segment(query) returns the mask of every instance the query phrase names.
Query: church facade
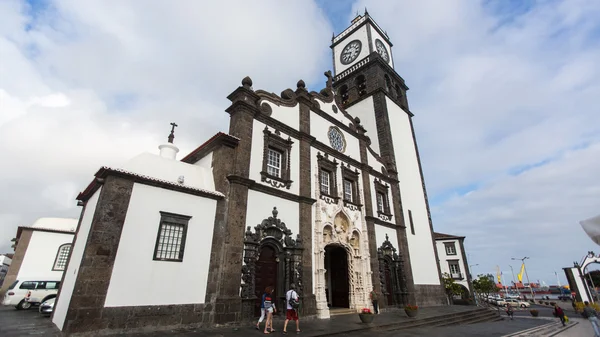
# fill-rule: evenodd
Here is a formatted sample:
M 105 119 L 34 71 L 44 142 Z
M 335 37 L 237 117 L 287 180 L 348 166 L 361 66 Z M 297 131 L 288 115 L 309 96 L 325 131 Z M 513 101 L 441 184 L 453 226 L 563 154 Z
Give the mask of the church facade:
M 259 313 L 259 297 L 267 286 L 274 286 L 278 307 L 283 307 L 285 291 L 294 283 L 301 298 L 301 314 L 327 318 L 336 307 L 359 311 L 370 306 L 369 291 L 380 293 L 380 305 L 385 309 L 413 303 L 422 306 L 442 305 L 446 303 L 427 198 L 404 80 L 395 72 L 391 51 L 392 45 L 384 31 L 366 14 L 355 19 L 350 27 L 332 39 L 334 73 L 326 72 L 326 87 L 319 92 L 309 92 L 301 79 L 294 89 L 286 89 L 279 95 L 255 89 L 249 76 L 228 96 L 229 132 L 217 134 L 179 161 L 172 131 L 169 142 L 160 146 L 160 155 L 141 154 L 119 168 L 102 167 L 78 198 L 83 210 L 52 320 L 66 334 L 187 325 L 211 326 L 251 320 Z

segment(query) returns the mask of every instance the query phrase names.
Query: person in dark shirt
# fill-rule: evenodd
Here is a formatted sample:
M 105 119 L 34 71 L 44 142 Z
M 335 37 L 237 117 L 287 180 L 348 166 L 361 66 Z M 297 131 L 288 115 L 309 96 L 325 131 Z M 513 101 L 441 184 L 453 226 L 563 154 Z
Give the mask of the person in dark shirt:
M 265 290 L 265 294 L 264 292 L 261 299 L 261 303 L 260 307 L 261 311 L 261 315 L 256 325 L 256 329 L 259 330 L 260 330 L 260 324 L 264 319 L 266 316 L 265 312 L 264 305 L 265 298 L 270 291 L 270 288 L 272 287 L 267 287 Z
M 274 290 L 273 287 L 268 287 L 263 297 L 263 305 L 266 315 L 266 319 L 264 333 L 268 334 L 275 331 L 272 327 L 273 321 L 273 314 L 276 310 L 273 294 Z
M 556 318 L 557 316 L 560 320 L 563 326 L 565 326 L 565 315 L 563 310 L 557 305 L 559 304 L 555 304 L 553 313 Z

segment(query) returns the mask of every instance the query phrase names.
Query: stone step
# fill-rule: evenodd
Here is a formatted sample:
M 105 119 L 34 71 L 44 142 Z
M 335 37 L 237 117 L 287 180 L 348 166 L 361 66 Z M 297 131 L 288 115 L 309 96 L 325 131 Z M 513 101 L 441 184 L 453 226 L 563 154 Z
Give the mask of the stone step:
M 330 316 L 346 315 L 351 314 L 357 314 L 357 312 L 355 309 L 343 308 L 337 308 L 335 309 L 330 309 Z

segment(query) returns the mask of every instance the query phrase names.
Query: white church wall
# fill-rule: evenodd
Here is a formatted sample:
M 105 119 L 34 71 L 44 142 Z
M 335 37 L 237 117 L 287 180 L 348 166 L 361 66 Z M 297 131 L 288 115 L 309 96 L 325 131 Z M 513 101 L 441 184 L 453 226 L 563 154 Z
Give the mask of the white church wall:
M 440 261 L 440 268 L 442 275 L 445 273 L 451 274 L 449 265 L 449 261 L 454 260 L 458 260 L 459 267 L 462 279 L 456 279 L 455 282 L 460 284 L 464 286 L 469 290 L 469 286 L 467 281 L 468 271 L 467 267 L 464 263 L 464 257 L 463 257 L 459 240 L 453 239 L 455 240 L 436 240 L 436 248 L 438 253 L 438 257 Z M 452 255 L 448 255 L 446 249 L 446 243 L 454 243 L 455 250 L 456 254 Z
M 297 105 L 293 107 L 279 106 L 270 102 L 266 100 L 262 100 L 261 104 L 267 104 L 272 108 L 272 112 L 270 117 L 275 119 L 292 128 L 295 130 L 299 130 L 299 106 Z
M 251 226 L 251 230 L 254 230 L 254 226 L 258 225 L 265 219 L 272 215 L 273 207 L 277 207 L 278 215 L 277 217 L 286 224 L 287 228 L 291 230 L 295 240 L 297 234 L 299 234 L 299 206 L 297 202 L 281 198 L 253 190 L 248 190 L 248 196 L 246 222 L 246 226 Z
M 334 126 L 328 121 L 316 114 L 311 114 L 311 135 L 315 137 L 319 141 L 331 147 L 328 135 L 330 127 Z M 337 129 L 343 134 L 346 144 L 343 154 L 349 156 L 358 161 L 360 161 L 360 151 L 359 142 L 357 138 L 340 128 Z M 348 125 L 349 121 L 344 124 Z
M 214 181 L 212 167 L 213 152 L 210 152 L 205 156 L 195 163 L 193 164 L 202 168 L 202 174 L 200 178 L 202 179 L 203 185 L 206 189 L 211 190 L 215 190 Z
M 341 110 L 335 103 L 335 101 L 328 103 L 330 102 L 325 102 L 317 98 L 314 99 L 319 103 L 320 109 L 322 111 L 326 113 L 347 126 L 350 121 L 340 110 Z M 334 111 L 334 106 L 336 106 L 336 108 L 337 112 Z
M 386 239 L 386 234 L 387 234 L 389 238 L 388 239 L 391 244 L 398 250 L 399 248 L 396 231 L 394 229 L 376 224 L 375 225 L 375 232 L 376 238 L 377 248 L 381 247 L 381 246 Z
M 80 226 L 75 238 L 73 239 L 74 243 L 71 249 L 71 254 L 68 266 L 67 266 L 61 287 L 61 291 L 54 308 L 54 314 L 52 320 L 54 324 L 62 330 L 67 312 L 70 302 L 81 262 L 87 241 L 95 211 L 102 188 L 99 188 L 87 202 L 85 209 L 84 207 Z
M 250 161 L 250 165 L 249 178 L 256 182 L 270 186 L 270 185 L 262 182 L 260 173 L 262 170 L 264 143 L 264 130 L 266 125 L 260 121 L 254 120 L 252 140 L 252 150 Z M 299 163 L 300 151 L 299 140 L 292 138 L 293 143 L 292 145 L 290 157 L 290 178 L 292 182 L 290 189 L 283 187 L 280 189 L 293 194 L 299 194 Z M 287 139 L 289 135 L 284 133 L 279 130 L 282 138 Z M 271 132 L 275 132 L 275 128 L 269 127 L 268 128 Z
M 408 114 L 386 97 L 389 116 L 397 165 L 404 216 L 406 224 L 411 264 L 420 268 L 413 268 L 413 278 L 415 284 L 440 284 L 431 232 L 428 218 L 426 205 L 420 172 Z M 415 231 L 415 235 L 411 233 L 408 210 L 411 210 Z
M 105 307 L 204 303 L 205 297 L 216 207 L 216 200 L 135 183 L 133 188 L 127 213 L 120 240 L 119 248 L 116 256 L 105 303 Z M 153 261 L 154 252 L 161 216 L 160 211 L 192 216 L 188 223 L 183 262 Z M 131 272 L 134 265 L 136 272 Z
M 18 273 L 17 279 L 33 277 L 44 277 L 50 280 L 60 280 L 64 271 L 56 271 L 52 270 L 60 246 L 64 244 L 69 244 L 73 242 L 74 234 L 47 232 L 34 230 Z
M 366 131 L 366 135 L 370 138 L 371 142 L 371 147 L 376 153 L 380 153 L 379 141 L 377 135 L 376 121 L 375 118 L 373 97 L 370 96 L 353 105 L 346 110 L 351 116 L 359 117 L 362 124 Z M 369 164 L 373 165 L 374 161 L 373 163 L 369 158 Z
M 369 54 L 369 49 L 366 25 L 364 25 L 354 32 L 348 37 L 344 37 L 345 41 L 340 43 L 334 47 L 334 62 L 336 66 L 336 70 L 335 75 L 337 75 L 354 65 L 356 61 L 359 61 L 365 57 Z M 360 53 L 356 59 L 352 62 L 350 64 L 344 65 L 340 62 L 340 57 L 343 50 L 349 42 L 353 41 L 356 39 L 360 40 L 362 45 Z

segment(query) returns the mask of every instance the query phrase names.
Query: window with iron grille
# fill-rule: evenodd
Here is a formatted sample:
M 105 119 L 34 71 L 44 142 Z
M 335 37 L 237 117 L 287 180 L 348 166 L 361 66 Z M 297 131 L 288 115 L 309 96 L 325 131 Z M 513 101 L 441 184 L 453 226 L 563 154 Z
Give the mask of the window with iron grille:
M 154 254 L 154 260 L 180 262 L 183 260 L 188 223 L 192 216 L 188 216 L 160 211 L 161 219 L 159 225 Z
M 65 270 L 70 252 L 71 248 L 71 244 L 64 244 L 59 247 L 52 270 L 58 271 Z
M 281 175 L 282 153 L 269 147 L 267 155 L 267 173 L 275 177 L 281 178 Z

